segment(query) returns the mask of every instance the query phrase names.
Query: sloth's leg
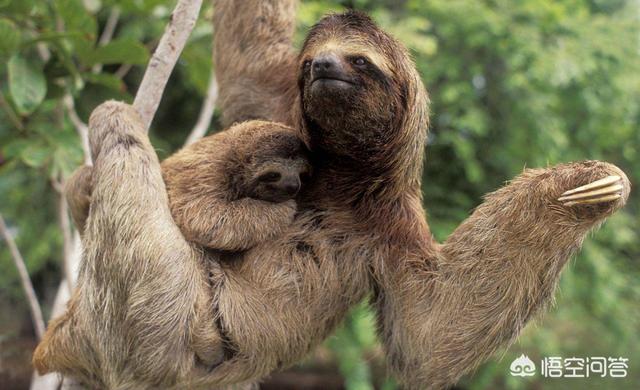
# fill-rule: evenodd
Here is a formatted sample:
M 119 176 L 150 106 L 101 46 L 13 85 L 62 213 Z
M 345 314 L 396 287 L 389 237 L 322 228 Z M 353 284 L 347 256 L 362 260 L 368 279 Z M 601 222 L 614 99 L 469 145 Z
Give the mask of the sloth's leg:
M 192 338 L 201 333 L 199 321 L 213 321 L 204 266 L 198 253 L 185 241 L 172 219 L 157 157 L 135 110 L 129 105 L 108 101 L 95 109 L 90 118 L 90 143 L 94 164 L 91 187 L 91 207 L 83 236 L 84 251 L 79 280 L 81 292 L 77 313 L 91 332 L 91 342 L 102 363 L 102 375 L 111 387 L 119 385 L 128 377 L 151 384 L 160 385 L 173 384 L 193 368 L 196 359 L 191 346 L 200 344 Z
M 415 256 L 402 263 L 407 265 L 386 269 L 382 278 L 382 293 L 378 303 L 383 332 L 392 365 L 409 388 L 443 388 L 457 381 L 461 375 L 470 371 L 500 348 L 512 342 L 530 319 L 551 301 L 562 268 L 579 249 L 588 232 L 625 204 L 631 186 L 623 172 L 611 164 L 590 161 L 540 169 L 528 170 L 504 187 L 489 195 L 467 220 L 463 222 L 441 247 L 431 255 Z
M 223 114 L 223 122 L 225 126 L 250 119 L 267 119 L 285 123 L 290 119 L 283 113 L 289 113 L 291 105 L 291 91 L 296 85 L 295 53 L 293 49 L 292 42 L 296 19 L 295 15 L 297 0 L 216 0 L 214 4 L 214 58 L 216 74 L 219 85 L 219 104 Z
M 87 344 L 87 338 L 78 325 L 79 318 L 76 314 L 79 291 L 76 289 L 69 301 L 65 312 L 50 322 L 44 335 L 33 354 L 33 365 L 41 375 L 50 372 L 57 372 L 63 374 L 72 374 L 80 370 L 91 370 L 99 365 Z

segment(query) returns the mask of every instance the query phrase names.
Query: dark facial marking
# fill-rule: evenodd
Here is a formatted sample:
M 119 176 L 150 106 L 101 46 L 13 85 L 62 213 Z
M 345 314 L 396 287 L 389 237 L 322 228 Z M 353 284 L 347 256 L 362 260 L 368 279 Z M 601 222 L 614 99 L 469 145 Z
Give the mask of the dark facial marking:
M 309 175 L 309 165 L 307 161 L 299 156 L 292 158 L 274 157 L 265 161 L 264 166 L 258 166 L 258 170 L 255 174 L 255 178 L 250 180 L 247 196 L 257 199 L 275 203 L 283 202 L 295 198 L 300 190 L 303 182 L 303 176 Z
M 257 180 L 266 183 L 271 183 L 278 182 L 281 178 L 281 173 L 276 171 L 270 171 L 261 175 Z

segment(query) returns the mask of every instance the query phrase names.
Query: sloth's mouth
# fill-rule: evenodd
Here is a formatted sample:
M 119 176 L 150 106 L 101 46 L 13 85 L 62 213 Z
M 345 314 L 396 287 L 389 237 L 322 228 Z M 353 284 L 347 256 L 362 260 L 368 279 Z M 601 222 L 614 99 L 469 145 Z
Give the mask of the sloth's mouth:
M 354 85 L 353 81 L 347 79 L 334 77 L 321 76 L 323 77 L 318 77 L 313 79 L 311 84 L 315 84 L 317 82 L 330 83 L 345 84 Z

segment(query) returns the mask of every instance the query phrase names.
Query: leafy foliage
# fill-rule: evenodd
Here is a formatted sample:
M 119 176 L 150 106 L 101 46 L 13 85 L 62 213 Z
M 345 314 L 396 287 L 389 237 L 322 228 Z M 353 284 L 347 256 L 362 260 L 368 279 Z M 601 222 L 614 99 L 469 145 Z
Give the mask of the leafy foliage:
M 616 164 L 625 170 L 633 183 L 640 182 L 640 76 L 638 4 L 628 0 L 525 0 L 516 2 L 504 0 L 355 0 L 351 1 L 309 0 L 300 4 L 298 43 L 308 27 L 329 11 L 341 11 L 346 5 L 365 10 L 409 47 L 431 95 L 432 119 L 424 178 L 425 204 L 434 235 L 442 241 L 481 201 L 483 194 L 493 190 L 528 166 L 541 166 L 580 159 L 602 159 Z M 111 98 L 130 101 L 142 75 L 143 67 L 163 30 L 173 5 L 161 0 L 61 0 L 53 2 L 30 0 L 0 0 L 0 210 L 11 225 L 42 299 L 53 300 L 46 282 L 61 273 L 62 249 L 56 211 L 58 196 L 50 184 L 66 176 L 83 161 L 80 142 L 61 97 L 70 94 L 83 121 L 98 103 Z M 640 380 L 640 372 L 631 368 L 627 380 L 597 379 L 516 379 L 507 375 L 509 363 L 523 352 L 535 360 L 547 356 L 621 356 L 640 361 L 640 345 L 636 337 L 640 324 L 639 205 L 640 194 L 633 190 L 629 204 L 588 241 L 577 260 L 564 272 L 557 307 L 536 324 L 527 328 L 517 344 L 465 380 L 470 389 L 495 388 L 579 388 L 587 384 L 600 388 L 633 388 Z M 205 9 L 169 84 L 151 133 L 161 157 L 169 154 L 178 147 L 196 120 L 211 68 L 211 8 Z M 375 319 L 364 302 L 326 344 L 349 389 L 396 388 L 379 373 L 383 354 L 375 335 Z M 23 297 L 7 249 L 0 250 L 0 296 L 19 303 Z M 106 44 L 98 43 L 109 17 L 117 6 L 120 14 L 113 38 Z M 26 304 L 20 302 L 16 310 L 26 314 Z M 220 129 L 215 121 L 211 130 Z

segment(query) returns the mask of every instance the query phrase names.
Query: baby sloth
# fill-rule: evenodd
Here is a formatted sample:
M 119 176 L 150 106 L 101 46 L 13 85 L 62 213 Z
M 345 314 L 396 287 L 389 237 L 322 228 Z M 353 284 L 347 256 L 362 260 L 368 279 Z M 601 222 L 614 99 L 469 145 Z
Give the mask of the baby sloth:
M 227 130 L 205 138 L 184 148 L 168 158 L 161 165 L 173 218 L 187 240 L 208 248 L 229 251 L 244 250 L 277 236 L 291 223 L 296 212 L 295 198 L 310 173 L 310 165 L 307 160 L 304 145 L 294 130 L 286 126 L 272 122 L 250 121 L 235 125 Z
M 182 149 L 162 162 L 161 166 L 173 218 L 187 240 L 210 249 L 229 251 L 245 250 L 279 235 L 292 221 L 296 212 L 295 197 L 310 174 L 310 168 L 303 143 L 292 128 L 274 122 L 258 121 L 249 121 L 234 125 L 227 130 L 202 139 Z M 82 233 L 88 215 L 91 198 L 91 167 L 86 167 L 76 172 L 68 181 L 66 193 L 72 216 L 78 229 Z

